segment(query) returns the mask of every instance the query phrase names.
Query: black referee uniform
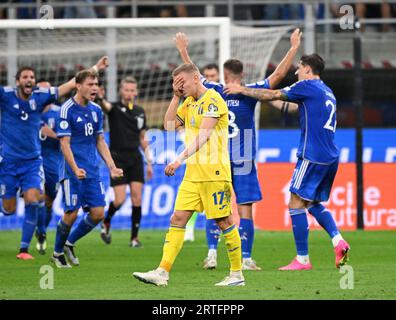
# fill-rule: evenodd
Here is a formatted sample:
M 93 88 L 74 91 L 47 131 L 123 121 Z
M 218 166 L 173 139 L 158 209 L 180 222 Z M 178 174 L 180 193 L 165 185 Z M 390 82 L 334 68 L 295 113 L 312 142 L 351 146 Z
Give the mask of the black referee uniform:
M 121 179 L 111 180 L 111 186 L 124 185 L 128 185 L 132 182 L 139 182 L 144 183 L 144 168 L 143 157 L 139 149 L 140 145 L 140 135 L 142 131 L 147 129 L 145 112 L 143 108 L 132 103 L 128 106 L 120 102 L 113 104 L 108 114 L 110 137 L 110 152 L 117 167 L 123 169 L 124 176 Z M 131 246 L 134 246 L 133 241 L 137 238 L 142 215 L 141 210 L 141 205 L 137 206 L 132 203 L 131 228 Z M 115 206 L 113 202 L 111 202 L 106 216 L 103 224 L 109 228 L 112 217 L 119 208 Z M 107 243 L 111 240 L 105 238 L 103 239 Z
M 120 102 L 114 104 L 108 115 L 110 134 L 110 151 L 115 163 L 118 168 L 122 168 L 124 172 L 123 178 L 115 180 L 111 179 L 111 186 L 123 185 L 132 182 L 139 182 L 144 183 L 144 167 L 142 154 L 139 149 L 140 145 L 140 132 L 147 129 L 145 112 L 142 107 L 135 105 L 132 107 L 125 106 Z

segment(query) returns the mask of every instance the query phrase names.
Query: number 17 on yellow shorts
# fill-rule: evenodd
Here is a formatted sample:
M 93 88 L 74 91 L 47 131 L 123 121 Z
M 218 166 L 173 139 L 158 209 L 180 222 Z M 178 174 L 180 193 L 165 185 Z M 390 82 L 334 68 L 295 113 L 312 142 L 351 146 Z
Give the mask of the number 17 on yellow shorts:
M 205 212 L 206 218 L 209 219 L 215 219 L 229 216 L 231 213 L 231 205 L 232 183 L 228 181 L 212 181 L 196 182 L 183 180 L 179 188 L 175 204 L 175 211 L 192 211 Z

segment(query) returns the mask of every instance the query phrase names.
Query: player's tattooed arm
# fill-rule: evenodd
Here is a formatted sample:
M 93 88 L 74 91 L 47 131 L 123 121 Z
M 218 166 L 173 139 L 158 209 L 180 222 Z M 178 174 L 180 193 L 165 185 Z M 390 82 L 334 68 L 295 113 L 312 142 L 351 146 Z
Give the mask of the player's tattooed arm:
M 231 94 L 241 94 L 247 96 L 249 96 L 261 101 L 280 100 L 287 100 L 287 96 L 282 93 L 281 90 L 274 90 L 255 88 L 250 88 L 242 86 L 238 84 L 227 84 L 224 88 L 223 92 L 228 95 Z
M 71 140 L 70 136 L 65 136 L 60 138 L 60 142 L 61 150 L 64 156 L 66 161 L 78 179 L 85 179 L 86 177 L 86 172 L 85 170 L 78 167 L 75 161 L 70 145 L 70 140 Z
M 62 97 L 70 93 L 75 87 L 76 86 L 75 77 L 72 78 L 72 79 L 65 83 L 59 86 L 58 91 L 58 97 Z M 103 70 L 107 68 L 109 64 L 109 60 L 107 56 L 102 56 L 95 65 L 90 68 L 94 71 L 98 72 Z
M 300 45 L 302 33 L 299 28 L 295 29 L 290 38 L 290 42 L 291 46 L 289 50 L 277 67 L 274 71 L 268 78 L 270 87 L 275 88 L 282 80 L 286 75 L 292 65 L 294 59 L 298 51 Z
M 290 102 L 278 100 L 274 100 L 276 101 L 268 101 L 269 105 L 281 111 L 282 113 L 283 114 L 294 113 L 298 111 L 298 104 L 297 104 Z
M 173 88 L 174 94 L 172 99 L 165 114 L 164 121 L 164 129 L 168 131 L 173 131 L 180 127 L 184 125 L 183 120 L 178 117 L 177 116 L 177 110 L 179 106 L 180 100 L 183 94 L 182 92 L 183 80 L 182 76 L 180 75 L 179 75 L 174 78 L 173 83 Z
M 188 39 L 187 35 L 181 32 L 177 32 L 173 40 L 175 41 L 176 48 L 177 48 L 182 59 L 184 63 L 188 63 L 193 64 L 188 52 Z
M 98 134 L 97 137 L 97 144 L 96 142 L 97 149 L 102 158 L 105 162 L 110 171 L 111 176 L 113 179 L 120 178 L 123 176 L 123 170 L 119 168 L 117 168 L 112 157 L 108 147 L 105 141 L 103 134 Z

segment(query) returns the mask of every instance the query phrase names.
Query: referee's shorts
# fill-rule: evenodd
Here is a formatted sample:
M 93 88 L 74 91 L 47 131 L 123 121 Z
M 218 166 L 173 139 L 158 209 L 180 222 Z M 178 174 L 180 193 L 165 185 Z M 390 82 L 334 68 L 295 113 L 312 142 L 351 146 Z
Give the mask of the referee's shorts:
M 117 168 L 123 169 L 123 177 L 120 179 L 111 179 L 111 186 L 130 184 L 132 182 L 139 182 L 144 183 L 144 167 L 143 158 L 141 153 L 138 149 L 131 151 L 126 151 L 110 150 L 114 161 Z

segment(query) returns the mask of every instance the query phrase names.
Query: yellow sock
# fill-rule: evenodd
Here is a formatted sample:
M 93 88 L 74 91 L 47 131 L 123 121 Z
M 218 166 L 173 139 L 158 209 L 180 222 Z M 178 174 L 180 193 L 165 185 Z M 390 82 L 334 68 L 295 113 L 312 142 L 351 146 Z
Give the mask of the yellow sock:
M 225 238 L 225 242 L 227 249 L 228 256 L 230 261 L 230 270 L 233 271 L 240 271 L 242 268 L 242 261 L 241 263 L 242 258 L 241 241 L 240 236 L 238 230 L 235 225 L 233 225 L 227 229 L 223 231 L 223 234 Z
M 169 273 L 173 264 L 183 245 L 185 232 L 185 227 L 175 226 L 176 225 L 171 225 L 167 234 L 166 235 L 165 242 L 163 248 L 163 255 L 159 267 L 164 269 Z

